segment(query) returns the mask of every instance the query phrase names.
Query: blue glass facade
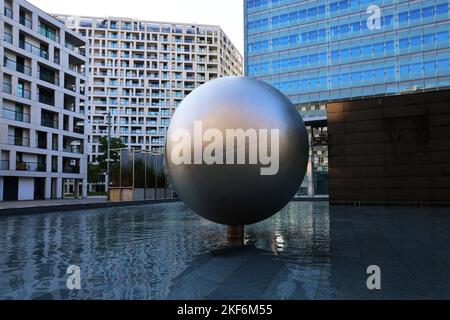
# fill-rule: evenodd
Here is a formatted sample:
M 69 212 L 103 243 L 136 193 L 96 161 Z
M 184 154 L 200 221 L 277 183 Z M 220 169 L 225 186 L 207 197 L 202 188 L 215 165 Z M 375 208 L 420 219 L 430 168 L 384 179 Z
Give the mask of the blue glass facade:
M 444 88 L 450 86 L 450 49 L 449 40 L 450 18 L 448 0 L 424 0 L 416 1 L 394 0 L 317 0 L 311 1 L 289 0 L 245 0 L 246 75 L 266 81 L 281 90 L 297 105 L 317 105 L 325 102 L 355 98 Z M 372 12 L 366 13 L 370 5 L 377 5 L 381 10 L 379 29 L 371 28 Z M 310 109 L 304 109 L 306 117 Z
M 245 71 L 247 76 L 262 80 L 276 87 L 289 97 L 298 108 L 305 120 L 310 133 L 311 151 L 308 173 L 299 192 L 302 196 L 320 196 L 328 194 L 328 133 L 326 121 L 326 102 L 441 89 L 450 87 L 450 50 L 449 37 L 450 25 L 449 0 L 245 0 Z

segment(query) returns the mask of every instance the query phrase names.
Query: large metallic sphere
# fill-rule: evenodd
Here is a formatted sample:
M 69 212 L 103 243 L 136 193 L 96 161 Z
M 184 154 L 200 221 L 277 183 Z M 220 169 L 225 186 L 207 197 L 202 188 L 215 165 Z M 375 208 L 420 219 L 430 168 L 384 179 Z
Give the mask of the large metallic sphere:
M 291 201 L 298 190 L 305 176 L 309 153 L 308 135 L 302 119 L 292 103 L 278 90 L 260 81 L 242 77 L 227 77 L 211 81 L 197 88 L 183 100 L 173 116 L 167 136 L 166 161 L 169 177 L 177 194 L 194 212 L 211 221 L 222 224 L 235 226 L 252 224 L 265 220 L 280 210 Z M 238 139 L 225 139 L 233 132 L 249 133 L 245 144 L 239 144 Z M 206 161 L 205 150 L 218 161 L 213 163 Z M 238 146 L 244 146 L 246 154 L 245 164 L 242 163 L 242 150 Z M 210 130 L 203 141 L 196 138 L 210 129 L 217 130 Z M 258 141 L 256 145 L 254 137 L 248 132 L 257 133 Z M 223 149 L 210 147 L 214 141 L 216 146 L 224 145 Z M 270 164 L 265 156 L 272 155 Z M 241 154 L 241 163 L 236 159 Z M 241 128 L 245 131 L 235 131 Z M 261 150 L 266 153 L 260 154 Z

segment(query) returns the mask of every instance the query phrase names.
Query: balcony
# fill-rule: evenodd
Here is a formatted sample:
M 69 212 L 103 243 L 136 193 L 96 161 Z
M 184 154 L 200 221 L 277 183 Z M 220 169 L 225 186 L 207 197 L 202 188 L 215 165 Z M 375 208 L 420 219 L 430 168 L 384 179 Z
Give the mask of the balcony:
M 47 140 L 45 139 L 39 138 L 37 139 L 36 140 L 36 147 L 39 149 L 47 149 Z
M 75 174 L 79 174 L 80 172 L 80 168 L 79 166 L 69 165 L 65 165 L 63 168 L 63 173 Z
M 3 85 L 3 92 L 6 93 L 11 94 L 12 92 L 12 88 L 11 84 L 7 83 L 4 82 Z
M 28 19 L 24 16 L 21 15 L 19 19 L 20 24 L 22 24 L 22 25 L 27 27 L 28 28 L 32 29 L 32 21 Z
M 47 119 L 46 118 L 42 118 L 41 121 L 41 125 L 49 128 L 58 129 L 59 127 L 59 122 L 57 120 Z
M 14 110 L 4 108 L 3 111 L 3 118 L 15 121 L 27 123 L 30 123 L 30 114 Z
M 59 77 L 57 76 L 54 75 L 56 74 L 46 71 L 42 71 L 38 72 L 39 75 L 39 79 L 41 80 L 58 86 L 59 84 Z
M 74 133 L 83 134 L 84 134 L 84 128 L 82 127 L 74 127 L 73 130 Z
M 11 145 L 25 147 L 30 147 L 30 139 L 28 138 L 18 136 L 10 135 L 8 137 L 8 144 Z
M 17 95 L 22 98 L 27 99 L 31 99 L 31 91 L 28 90 L 23 88 L 19 87 L 17 91 Z
M 9 18 L 12 19 L 13 19 L 13 11 L 10 9 L 5 7 L 4 10 L 4 15 Z
M 9 162 L 10 164 L 9 160 L 0 160 L 0 170 L 9 170 Z
M 23 64 L 20 64 L 14 61 L 7 58 L 5 58 L 4 61 L 4 67 L 8 67 L 7 68 L 24 74 L 28 76 L 31 76 L 31 68 Z
M 75 102 L 71 102 L 65 101 L 64 104 L 64 109 L 68 111 L 75 112 L 76 105 Z
M 38 96 L 38 101 L 41 103 L 49 105 L 54 106 L 55 102 L 54 100 L 54 96 L 53 96 L 46 94 L 39 93 Z
M 42 49 L 31 44 L 25 41 L 21 40 L 19 42 L 19 47 L 24 50 L 40 57 L 47 60 L 49 59 L 49 55 L 47 51 L 42 50 Z
M 44 172 L 46 171 L 46 167 L 45 163 L 31 162 L 17 161 L 16 164 L 16 170 L 19 171 L 39 172 Z
M 105 105 L 108 103 L 104 100 L 93 100 L 93 104 L 96 105 Z
M 85 76 L 86 74 L 84 69 L 80 66 L 78 66 L 70 64 L 69 67 L 70 70 L 74 72 L 79 74 L 80 75 Z M 105 76 L 107 75 L 109 74 L 105 74 Z
M 73 145 L 69 144 L 65 146 L 64 145 L 63 151 L 68 153 L 81 154 L 83 153 L 83 150 L 81 145 Z
M 10 44 L 14 43 L 13 42 L 13 38 L 11 34 L 6 32 L 4 34 L 4 41 Z
M 49 39 L 58 43 L 60 42 L 60 37 L 55 33 L 57 32 L 48 29 L 42 26 L 40 26 L 39 29 L 39 33 Z
M 100 23 L 97 23 L 96 28 L 108 29 L 107 28 L 107 24 L 104 22 Z
M 77 53 L 82 56 L 85 56 L 86 52 L 87 51 L 83 48 L 78 47 L 78 46 L 68 42 L 66 42 L 65 47 L 76 53 Z

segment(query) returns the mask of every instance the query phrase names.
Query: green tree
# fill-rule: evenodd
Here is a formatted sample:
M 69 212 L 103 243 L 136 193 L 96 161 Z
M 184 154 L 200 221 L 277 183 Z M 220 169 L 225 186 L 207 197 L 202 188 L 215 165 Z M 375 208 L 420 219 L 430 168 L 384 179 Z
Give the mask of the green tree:
M 88 167 L 88 182 L 92 184 L 97 184 L 103 182 L 103 172 L 99 165 L 89 164 Z
M 103 153 L 97 157 L 98 166 L 99 166 L 102 171 L 102 172 L 106 172 L 107 168 L 107 158 L 108 142 L 108 138 L 106 137 L 102 137 L 98 139 L 100 144 L 99 149 L 99 153 Z M 127 147 L 122 141 L 120 138 L 111 138 L 110 145 L 110 149 L 112 150 L 119 149 L 123 149 Z M 110 155 L 111 165 L 113 165 L 120 162 L 120 153 L 118 152 L 111 152 Z

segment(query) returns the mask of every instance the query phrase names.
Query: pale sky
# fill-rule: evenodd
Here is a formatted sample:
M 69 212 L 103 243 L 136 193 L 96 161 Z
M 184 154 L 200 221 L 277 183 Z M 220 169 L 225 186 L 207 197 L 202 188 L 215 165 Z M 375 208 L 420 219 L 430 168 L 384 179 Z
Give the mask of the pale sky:
M 49 13 L 65 14 L 74 15 L 97 16 L 101 17 L 110 16 L 136 18 L 144 20 L 209 24 L 219 25 L 242 54 L 244 46 L 243 23 L 243 0 L 27 0 L 32 4 Z

